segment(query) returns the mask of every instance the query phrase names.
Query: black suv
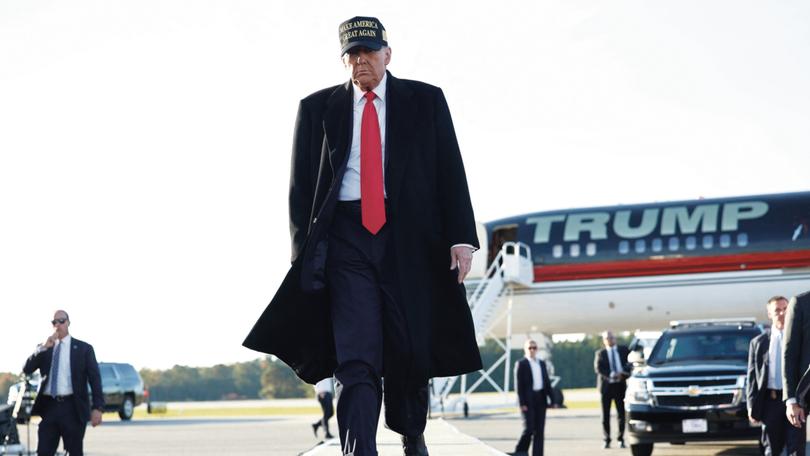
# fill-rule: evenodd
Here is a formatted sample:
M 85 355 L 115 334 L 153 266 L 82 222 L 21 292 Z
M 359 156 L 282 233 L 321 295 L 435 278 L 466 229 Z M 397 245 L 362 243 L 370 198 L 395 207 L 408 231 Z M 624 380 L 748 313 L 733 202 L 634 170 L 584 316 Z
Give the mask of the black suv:
M 655 442 L 682 444 L 688 441 L 711 441 L 751 439 L 759 438 L 760 429 L 749 424 L 745 400 L 745 387 L 749 341 L 763 331 L 752 319 L 727 319 L 720 320 L 672 322 L 670 328 L 664 332 L 654 346 L 645 366 L 638 367 L 629 379 L 625 398 L 628 437 L 633 456 L 650 456 Z M 641 356 L 634 351 L 629 358 L 639 364 Z
M 103 394 L 105 402 L 105 412 L 117 412 L 121 420 L 131 420 L 135 407 L 143 403 L 147 394 L 141 377 L 132 365 L 125 363 L 112 363 L 100 362 L 99 366 L 101 377 Z M 35 376 L 27 380 L 26 390 L 17 420 L 21 424 L 26 423 L 30 417 L 28 414 L 40 382 L 39 374 L 35 374 Z M 8 403 L 14 403 L 24 382 L 20 382 L 9 387 Z

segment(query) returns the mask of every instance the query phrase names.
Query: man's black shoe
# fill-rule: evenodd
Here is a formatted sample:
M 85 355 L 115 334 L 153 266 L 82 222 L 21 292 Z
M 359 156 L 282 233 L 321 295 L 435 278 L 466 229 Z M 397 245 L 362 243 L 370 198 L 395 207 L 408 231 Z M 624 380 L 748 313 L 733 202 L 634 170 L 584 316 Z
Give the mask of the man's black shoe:
M 605 449 L 609 449 L 610 447 L 610 443 L 609 441 L 605 441 L 602 448 Z
M 403 446 L 404 456 L 429 456 L 429 454 L 425 442 L 423 434 L 415 437 L 402 436 L 402 442 Z
M 623 448 L 622 449 L 626 448 L 626 446 L 623 440 L 619 440 L 619 448 Z
M 325 439 L 331 439 L 335 437 L 332 434 L 328 433 L 325 435 Z
M 320 425 L 320 422 L 316 423 L 314 423 L 311 425 L 313 430 L 313 432 L 316 438 L 318 437 L 318 429 Z

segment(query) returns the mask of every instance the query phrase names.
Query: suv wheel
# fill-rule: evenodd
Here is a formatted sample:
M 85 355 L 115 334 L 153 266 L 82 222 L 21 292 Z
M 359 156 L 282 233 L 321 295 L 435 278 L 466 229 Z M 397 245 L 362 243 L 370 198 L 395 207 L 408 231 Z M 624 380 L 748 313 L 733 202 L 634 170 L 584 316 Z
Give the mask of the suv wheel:
M 631 444 L 631 452 L 633 456 L 651 456 L 653 449 L 653 443 L 642 443 L 638 444 Z
M 134 413 L 134 401 L 130 395 L 125 396 L 122 404 L 118 412 L 120 419 L 126 421 L 131 420 Z

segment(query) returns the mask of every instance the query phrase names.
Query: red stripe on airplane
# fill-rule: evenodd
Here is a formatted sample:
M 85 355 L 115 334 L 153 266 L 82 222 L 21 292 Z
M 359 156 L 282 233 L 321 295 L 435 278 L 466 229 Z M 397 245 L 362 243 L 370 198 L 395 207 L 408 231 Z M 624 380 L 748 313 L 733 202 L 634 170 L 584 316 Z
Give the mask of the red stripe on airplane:
M 534 265 L 534 282 L 613 278 L 714 272 L 805 267 L 810 267 L 810 250 L 795 251 L 770 252 L 714 256 L 701 256 L 674 258 L 663 257 L 637 260 L 551 265 Z

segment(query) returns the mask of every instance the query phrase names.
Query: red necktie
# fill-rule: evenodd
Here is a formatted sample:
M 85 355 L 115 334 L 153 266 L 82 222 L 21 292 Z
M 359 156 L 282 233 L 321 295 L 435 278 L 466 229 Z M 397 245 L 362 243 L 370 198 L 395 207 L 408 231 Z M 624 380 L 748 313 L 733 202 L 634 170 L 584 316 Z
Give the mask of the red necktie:
M 362 224 L 370 233 L 375 234 L 382 228 L 386 220 L 385 214 L 381 138 L 377 112 L 373 102 L 375 94 L 369 90 L 365 95 L 366 101 L 362 116 L 360 149 L 361 153 L 361 206 Z

